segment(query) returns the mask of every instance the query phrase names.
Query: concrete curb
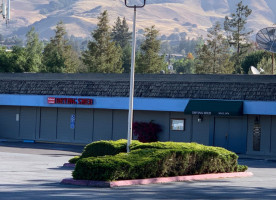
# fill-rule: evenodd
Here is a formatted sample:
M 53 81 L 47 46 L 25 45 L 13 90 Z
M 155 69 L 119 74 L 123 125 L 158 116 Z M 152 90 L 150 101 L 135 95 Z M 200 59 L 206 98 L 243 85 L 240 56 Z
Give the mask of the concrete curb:
M 97 187 L 102 187 L 109 188 L 125 186 L 138 185 L 154 184 L 163 183 L 175 182 L 184 181 L 189 181 L 206 180 L 211 179 L 232 178 L 237 178 L 253 176 L 253 172 L 236 172 L 232 173 L 225 173 L 211 174 L 191 175 L 185 176 L 167 177 L 153 178 L 145 179 L 125 180 L 113 181 L 109 182 L 105 181 L 81 180 L 75 180 L 71 178 L 67 179 L 63 179 L 60 184 L 67 184 L 80 186 Z

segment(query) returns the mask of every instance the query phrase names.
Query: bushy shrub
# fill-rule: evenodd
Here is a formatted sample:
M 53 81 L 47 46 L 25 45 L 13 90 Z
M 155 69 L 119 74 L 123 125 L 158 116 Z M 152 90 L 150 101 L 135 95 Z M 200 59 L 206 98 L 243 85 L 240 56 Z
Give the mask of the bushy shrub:
M 179 149 L 200 150 L 205 150 L 218 152 L 222 154 L 228 155 L 233 157 L 233 159 L 237 159 L 239 157 L 234 153 L 229 151 L 223 148 L 210 146 L 207 146 L 195 143 L 173 142 L 158 142 L 146 143 L 142 143 L 136 140 L 133 140 L 131 146 L 130 145 L 131 151 L 139 149 L 146 149 L 150 148 L 159 149 L 176 149 L 181 148 Z M 79 159 L 83 158 L 94 157 L 109 155 L 115 155 L 117 154 L 126 152 L 126 150 L 127 140 L 123 139 L 115 141 L 99 141 L 88 144 L 84 149 L 84 150 L 81 155 L 82 156 L 76 156 L 68 161 L 71 163 L 76 163 Z
M 93 157 L 80 159 L 77 163 L 74 171 L 73 172 L 73 176 L 75 179 L 90 180 L 116 180 L 116 179 L 124 177 L 125 174 L 129 174 L 127 172 L 130 167 L 129 166 L 130 164 L 126 161 L 122 159 L 116 157 L 116 158 L 112 156 L 106 156 L 104 157 Z M 117 169 L 122 169 L 120 170 Z
M 75 164 L 80 158 L 80 156 L 76 156 L 72 158 L 69 160 L 69 163 Z
M 141 142 L 156 142 L 158 138 L 157 135 L 157 134 L 161 132 L 161 128 L 159 124 L 153 123 L 152 121 L 148 123 L 142 122 L 134 122 L 133 125 L 133 134 L 136 136 L 138 136 L 138 140 Z
M 109 140 L 111 141 L 104 141 L 104 140 L 91 143 L 85 146 L 81 156 L 77 157 L 77 156 L 69 160 L 69 163 L 76 163 L 79 159 L 83 158 L 94 157 L 109 155 L 115 155 L 124 152 L 126 152 L 127 140 L 123 139 L 115 141 Z M 140 142 L 133 140 L 132 143 L 132 145 L 138 145 Z
M 100 180 L 105 181 L 129 179 L 151 178 L 156 177 L 162 177 L 195 174 L 215 173 L 226 172 L 242 171 L 246 170 L 247 167 L 239 166 L 237 162 L 237 155 L 231 152 L 221 148 L 205 148 L 205 146 L 196 144 L 191 144 L 192 148 L 147 148 L 134 150 L 127 154 L 125 153 L 121 153 L 114 156 L 105 156 L 93 158 L 80 159 L 77 163 L 73 175 L 73 179 L 92 180 Z M 166 145 L 166 144 L 159 143 L 157 146 Z

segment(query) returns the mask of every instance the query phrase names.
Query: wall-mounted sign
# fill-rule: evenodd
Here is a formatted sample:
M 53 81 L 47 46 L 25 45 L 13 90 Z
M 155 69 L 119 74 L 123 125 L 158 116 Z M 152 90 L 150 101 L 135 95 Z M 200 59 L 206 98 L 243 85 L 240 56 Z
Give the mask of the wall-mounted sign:
M 75 114 L 72 114 L 70 120 L 70 128 L 73 129 L 75 128 Z
M 70 104 L 87 105 L 92 105 L 93 103 L 93 99 L 85 98 L 62 98 L 48 97 L 48 104 Z

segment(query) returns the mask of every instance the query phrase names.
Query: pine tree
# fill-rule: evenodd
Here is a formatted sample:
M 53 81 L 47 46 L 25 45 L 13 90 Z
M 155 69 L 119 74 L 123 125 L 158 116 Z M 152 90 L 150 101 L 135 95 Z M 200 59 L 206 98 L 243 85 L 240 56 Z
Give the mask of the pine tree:
M 131 33 L 129 32 L 129 28 L 125 18 L 124 17 L 122 21 L 118 16 L 117 21 L 115 23 L 115 27 L 114 25 L 112 30 L 111 37 L 112 39 L 116 44 L 122 48 L 123 57 L 122 55 L 122 62 L 123 62 L 122 66 L 124 70 L 124 73 L 128 73 L 130 72 L 131 60 L 131 45 L 130 47 Z
M 233 54 L 233 58 L 235 62 L 235 73 L 242 73 L 241 63 L 243 58 L 246 54 L 250 46 L 250 44 L 248 41 L 248 36 L 253 32 L 247 30 L 246 27 L 247 22 L 247 18 L 251 15 L 252 11 L 248 6 L 243 5 L 243 1 L 241 0 L 237 5 L 237 7 L 236 12 L 231 14 L 229 18 L 228 16 L 225 17 L 224 26 L 225 31 L 228 33 L 228 39 L 230 44 L 233 44 L 236 49 L 236 51 L 234 55 Z
M 120 18 L 121 17 L 118 17 L 116 23 L 115 21 L 115 26 L 113 26 L 112 32 L 111 34 L 112 40 L 116 42 L 116 44 L 120 46 L 123 50 L 128 44 L 129 46 L 131 38 L 131 33 L 129 32 L 129 28 L 125 18 L 124 17 L 122 21 Z
M 111 40 L 111 33 L 110 28 L 108 24 L 109 20 L 108 19 L 108 14 L 105 10 L 98 18 L 97 29 L 92 32 L 92 36 L 94 39 L 94 41 L 89 41 L 88 46 L 88 50 L 84 51 L 82 55 L 83 55 L 83 61 L 88 67 L 88 72 L 105 73 L 122 73 L 123 70 L 122 65 L 122 50 L 120 46 L 116 46 L 115 42 Z
M 43 59 L 42 60 L 44 65 L 44 69 L 42 71 L 46 72 L 61 73 L 72 73 L 77 72 L 80 66 L 80 62 L 76 52 L 72 50 L 72 46 L 68 45 L 68 41 L 69 40 L 65 39 L 66 31 L 63 22 L 59 22 L 56 27 L 55 33 L 55 37 L 51 38 L 50 43 L 48 43 L 44 49 L 43 55 Z
M 145 31 L 144 35 L 145 39 L 142 43 L 140 48 L 140 52 L 138 56 L 136 70 L 137 73 L 159 73 L 166 68 L 166 64 L 164 60 L 164 56 L 160 56 L 159 54 L 161 43 L 161 41 L 157 39 L 159 32 L 159 31 L 155 29 L 155 26 L 151 26 L 150 28 L 146 28 Z
M 229 46 L 228 43 L 224 37 L 219 22 L 216 22 L 213 26 L 208 32 L 207 36 L 207 40 L 205 44 L 197 50 L 198 60 L 196 67 L 196 73 L 217 74 L 228 73 L 232 73 L 234 69 L 233 68 L 233 63 L 230 62 Z
M 30 72 L 39 72 L 41 68 L 42 62 L 42 57 L 43 45 L 41 41 L 39 41 L 39 37 L 35 30 L 33 26 L 31 29 L 26 35 L 27 40 L 26 45 L 25 52 L 26 50 L 26 59 L 27 71 Z

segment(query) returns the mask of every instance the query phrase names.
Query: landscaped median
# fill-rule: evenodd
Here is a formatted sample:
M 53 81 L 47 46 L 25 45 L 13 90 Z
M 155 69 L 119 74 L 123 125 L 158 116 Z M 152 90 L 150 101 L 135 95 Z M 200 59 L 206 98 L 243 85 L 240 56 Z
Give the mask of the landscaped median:
M 238 165 L 238 156 L 234 153 L 222 148 L 206 146 L 195 143 L 156 142 L 152 143 L 142 143 L 135 141 L 131 144 L 131 153 L 125 153 L 126 149 L 126 140 L 120 140 L 118 141 L 101 141 L 92 143 L 86 146 L 81 156 L 70 160 L 71 163 L 77 163 L 73 172 L 73 179 L 64 179 L 61 183 L 70 184 L 104 187 L 111 187 L 136 184 L 155 183 L 164 182 L 179 181 L 217 178 L 249 176 L 251 173 L 245 172 L 248 166 Z

